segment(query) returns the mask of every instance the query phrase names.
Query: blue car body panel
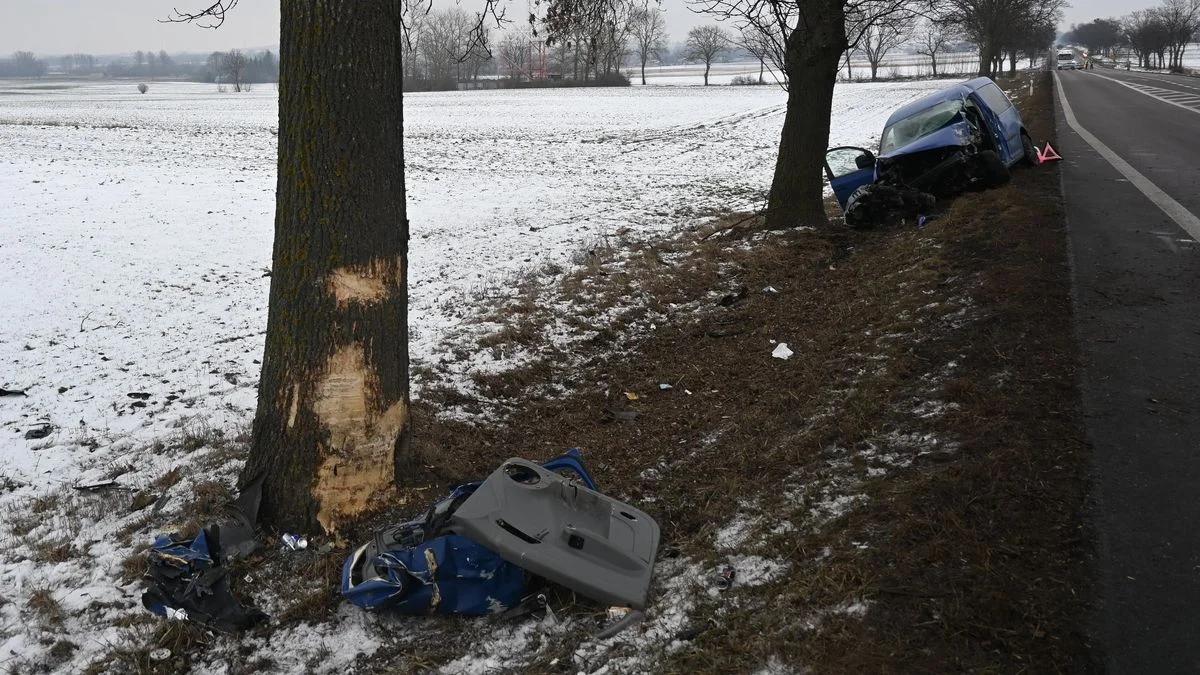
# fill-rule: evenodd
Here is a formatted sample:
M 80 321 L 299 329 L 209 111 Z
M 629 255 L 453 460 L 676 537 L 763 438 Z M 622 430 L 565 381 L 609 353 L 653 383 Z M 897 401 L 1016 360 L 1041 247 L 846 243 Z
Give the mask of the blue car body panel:
M 861 186 L 873 183 L 876 179 L 874 167 L 866 169 L 862 169 L 830 180 L 831 187 L 840 205 L 844 209 L 851 194 Z

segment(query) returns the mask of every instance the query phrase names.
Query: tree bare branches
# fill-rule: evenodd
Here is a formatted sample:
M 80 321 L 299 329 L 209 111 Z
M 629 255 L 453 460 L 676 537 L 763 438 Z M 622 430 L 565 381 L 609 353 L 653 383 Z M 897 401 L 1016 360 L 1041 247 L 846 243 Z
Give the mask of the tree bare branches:
M 729 50 L 731 43 L 731 38 L 728 32 L 716 25 L 705 25 L 695 27 L 689 31 L 685 44 L 685 60 L 700 62 L 705 64 L 704 79 L 704 86 L 708 85 L 711 65 L 715 59 Z
M 661 9 L 656 5 L 652 5 L 647 1 L 633 12 L 631 19 L 631 33 L 634 44 L 634 49 L 641 68 L 641 84 L 646 85 L 645 70 L 647 61 L 651 58 L 661 58 L 661 52 L 666 46 L 666 23 Z
M 171 15 L 164 19 L 159 19 L 160 23 L 194 23 L 201 27 L 213 29 L 219 28 L 224 23 L 227 13 L 235 8 L 240 0 L 219 0 L 206 8 L 195 13 L 182 12 L 177 8 L 173 8 Z

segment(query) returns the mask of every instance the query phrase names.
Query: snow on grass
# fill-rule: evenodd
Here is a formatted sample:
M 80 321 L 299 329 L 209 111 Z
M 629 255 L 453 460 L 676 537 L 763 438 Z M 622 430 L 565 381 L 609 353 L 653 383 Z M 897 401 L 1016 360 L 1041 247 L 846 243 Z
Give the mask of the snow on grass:
M 53 90 L 0 81 L 0 193 L 5 194 L 5 225 L 0 247 L 0 387 L 27 391 L 28 396 L 0 398 L 0 534 L 4 551 L 0 558 L 0 653 L 32 664 L 50 653 L 45 635 L 70 635 L 78 644 L 60 667 L 77 671 L 120 640 L 117 622 L 142 614 L 138 584 L 121 578 L 135 548 L 187 517 L 179 508 L 198 490 L 230 489 L 240 464 L 231 442 L 252 420 L 265 326 L 274 211 L 277 93 L 267 86 L 242 94 L 219 93 L 210 85 L 158 82 L 143 96 L 129 82 L 71 83 Z M 405 97 L 410 232 L 410 346 L 414 365 L 448 363 L 446 386 L 466 388 L 472 375 L 538 355 L 479 349 L 465 323 L 475 315 L 481 292 L 504 295 L 512 280 L 540 269 L 571 269 L 581 244 L 605 240 L 620 231 L 647 238 L 721 210 L 758 204 L 769 184 L 786 98 L 777 87 L 650 88 L 449 92 Z M 888 113 L 901 104 L 942 87 L 942 82 L 909 82 L 838 86 L 830 145 L 873 145 Z M 338 643 L 341 630 L 368 630 L 350 619 L 311 631 L 292 627 L 269 638 L 269 648 L 311 655 Z M 663 605 L 649 622 L 651 640 L 665 637 L 686 609 L 686 583 L 668 576 Z M 71 486 L 114 475 L 118 485 L 109 496 L 71 491 Z M 146 490 L 163 497 L 166 505 L 132 510 L 133 496 Z M 26 608 L 35 593 L 63 613 L 33 617 Z M 548 341 L 577 339 L 564 324 Z M 26 433 L 46 425 L 47 437 L 26 439 Z

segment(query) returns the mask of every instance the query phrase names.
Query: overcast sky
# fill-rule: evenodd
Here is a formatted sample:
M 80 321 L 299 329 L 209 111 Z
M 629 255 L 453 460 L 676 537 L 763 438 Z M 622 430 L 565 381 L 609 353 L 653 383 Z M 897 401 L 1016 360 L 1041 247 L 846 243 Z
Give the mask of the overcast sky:
M 0 55 L 27 49 L 43 56 L 76 52 L 98 54 L 130 53 L 136 50 L 207 52 L 235 48 L 256 48 L 278 44 L 279 13 L 277 0 L 242 0 L 220 30 L 205 29 L 192 25 L 159 23 L 168 16 L 171 5 L 185 10 L 212 4 L 208 0 L 0 0 Z M 1159 4 L 1159 0 L 1075 0 L 1076 7 L 1067 9 L 1063 27 L 1097 17 L 1119 16 L 1134 10 Z M 671 42 L 681 41 L 690 27 L 713 20 L 688 11 L 684 0 L 662 0 Z M 526 7 L 525 0 L 508 0 L 510 17 L 520 22 Z M 435 8 L 458 6 L 456 0 L 432 0 Z M 462 0 L 461 5 L 469 11 L 479 7 L 483 0 Z

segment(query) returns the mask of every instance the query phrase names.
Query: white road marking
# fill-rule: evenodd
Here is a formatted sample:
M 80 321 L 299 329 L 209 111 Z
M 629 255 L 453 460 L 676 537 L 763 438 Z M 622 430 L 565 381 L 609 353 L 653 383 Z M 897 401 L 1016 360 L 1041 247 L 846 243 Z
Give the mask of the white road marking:
M 1163 102 L 1200 115 L 1200 106 L 1193 107 L 1165 98 L 1164 94 L 1170 93 L 1175 94 L 1182 94 L 1180 92 L 1147 85 L 1133 84 L 1114 78 L 1093 73 L 1093 75 L 1116 83 L 1122 86 L 1142 94 Z
M 1189 89 L 1200 91 L 1200 87 L 1188 84 L 1175 80 L 1169 80 L 1157 77 L 1135 76 L 1131 78 L 1149 82 L 1154 82 L 1160 84 L 1169 83 L 1172 85 Z
M 1069 126 L 1097 152 L 1190 236 L 1200 243 L 1200 219 L 1189 211 L 1134 168 L 1079 123 L 1073 112 L 1065 93 L 1059 75 L 1055 72 L 1054 77 L 1065 118 Z

